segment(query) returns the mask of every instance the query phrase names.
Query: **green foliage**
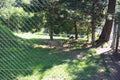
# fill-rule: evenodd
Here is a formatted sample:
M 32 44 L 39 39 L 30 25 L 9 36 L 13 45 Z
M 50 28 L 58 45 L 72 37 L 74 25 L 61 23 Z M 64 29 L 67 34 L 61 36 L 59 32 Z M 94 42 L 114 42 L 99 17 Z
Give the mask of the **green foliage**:
M 23 23 L 21 28 L 19 29 L 24 32 L 30 32 L 28 31 L 35 32 L 40 31 L 43 25 L 43 14 L 35 14 L 32 16 L 27 16 L 29 17 L 25 16 L 27 17 L 23 16 L 22 24 Z
M 76 26 L 78 30 L 77 31 L 78 34 L 86 34 L 87 30 L 88 27 L 92 28 L 91 24 L 93 15 L 92 17 L 93 12 L 95 13 L 95 17 L 94 21 L 95 25 L 96 28 L 100 26 L 105 16 L 104 14 L 106 11 L 106 1 L 102 0 L 102 2 L 91 1 L 85 0 L 78 1 L 78 0 L 40 0 L 29 0 L 31 1 L 25 0 L 16 1 L 14 0 L 10 1 L 11 0 L 5 0 L 7 1 L 2 1 L 2 3 L 8 4 L 8 1 L 10 4 L 11 5 L 7 8 L 6 9 L 5 4 L 0 10 L 1 10 L 0 15 L 0 20 L 1 18 L 0 24 L 4 25 L 8 27 L 12 30 L 15 31 L 32 32 L 32 33 L 40 31 L 42 27 L 48 28 L 49 32 L 51 31 L 50 28 L 52 27 L 53 30 L 55 34 L 64 33 L 75 33 L 75 31 L 74 27 Z M 74 24 L 75 20 L 77 24 Z M 92 4 L 95 4 L 93 7 Z
M 20 30 L 25 32 L 28 31 L 32 31 L 35 32 L 32 30 L 39 31 L 41 28 L 42 24 L 43 20 L 42 22 L 43 18 L 43 14 L 41 13 L 42 14 L 37 14 L 29 13 L 25 12 L 21 7 L 11 7 L 9 8 L 1 8 L 2 11 L 0 13 L 0 19 L 2 20 L 1 23 L 1 24 L 5 25 L 11 29 L 11 30 L 16 31 Z
M 11 7 L 9 8 L 1 8 L 2 11 L 0 13 L 0 17 L 2 21 L 1 23 L 4 25 L 5 25 L 11 29 L 12 30 L 18 30 L 21 26 L 22 28 L 23 22 L 21 21 L 23 21 L 22 17 L 26 17 L 27 19 L 28 13 L 24 12 L 22 8 L 19 8 Z M 31 15 L 30 14 L 30 16 L 31 16 Z
M 0 2 L 3 6 L 2 7 L 8 8 L 12 6 L 15 2 L 15 0 L 0 0 Z

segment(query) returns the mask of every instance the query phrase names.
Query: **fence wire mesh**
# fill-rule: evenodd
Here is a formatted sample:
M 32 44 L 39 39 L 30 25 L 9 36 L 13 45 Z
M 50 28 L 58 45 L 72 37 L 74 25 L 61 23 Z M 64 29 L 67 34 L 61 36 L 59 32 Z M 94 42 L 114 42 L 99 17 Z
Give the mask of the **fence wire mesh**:
M 40 25 L 41 26 L 39 22 L 40 22 L 42 16 L 37 13 L 26 12 L 24 9 L 26 9 L 27 10 L 25 6 L 21 5 L 22 7 L 16 4 L 18 6 L 11 6 L 10 3 L 6 1 L 6 5 L 3 1 L 0 0 L 0 80 L 17 80 L 16 76 L 21 75 L 25 75 L 30 74 L 28 75 L 32 74 L 32 73 L 35 68 L 35 66 L 40 65 L 41 61 L 44 60 L 45 57 L 44 57 L 41 59 L 37 59 L 40 58 L 36 56 L 38 56 L 40 51 L 38 50 L 36 48 L 36 52 L 33 51 L 34 47 L 33 49 L 30 44 L 34 42 L 34 40 L 29 40 L 18 37 L 13 34 L 13 32 L 27 32 L 29 31 L 34 32 L 35 30 L 39 30 Z M 34 78 L 32 79 L 23 79 L 26 80 L 38 80 Z M 43 55 L 44 53 L 44 48 L 41 52 L 43 51 Z M 35 5 L 38 7 L 39 9 L 39 5 Z M 36 8 L 33 7 L 35 11 Z M 24 35 L 27 36 L 27 35 L 28 34 Z M 35 4 L 37 4 L 36 2 Z M 9 4 L 10 6 L 8 6 Z M 40 38 L 39 36 L 38 38 Z M 21 80 L 23 80 L 22 78 Z
M 47 0 L 39 2 L 33 1 L 32 5 L 28 4 L 31 2 L 28 0 L 14 0 L 8 0 L 2 1 L 0 0 L 0 80 L 59 80 L 63 80 L 63 76 L 59 75 L 61 77 L 57 78 L 51 77 L 51 79 L 49 78 L 42 79 L 41 76 L 46 70 L 51 68 L 53 65 L 57 64 L 56 59 L 58 62 L 62 62 L 58 60 L 58 55 L 50 55 L 51 51 L 48 47 L 46 48 L 42 48 L 39 44 L 40 42 L 46 40 L 44 39 L 49 39 L 49 37 L 44 37 L 44 35 L 47 36 L 49 35 L 48 30 L 45 30 L 45 34 L 43 35 L 40 35 L 41 28 L 44 26 L 46 26 L 46 16 L 44 11 L 40 11 L 43 10 L 47 10 L 52 4 L 49 4 L 46 2 Z M 23 2 L 26 1 L 26 3 L 19 3 L 23 1 Z M 61 73 L 59 74 L 62 74 L 62 70 L 61 69 Z M 48 60 L 45 58 L 49 58 Z M 54 6 L 55 4 L 55 3 L 53 4 Z M 49 6 L 44 6 L 47 5 Z M 48 14 L 51 15 L 53 14 Z M 35 72 L 36 74 L 33 73 Z
M 72 19 L 74 19 L 78 21 L 81 19 L 82 24 L 83 23 L 87 21 L 83 21 L 84 17 L 86 17 L 86 15 L 82 15 L 80 14 L 81 17 L 78 16 L 80 15 L 74 16 L 79 13 L 77 12 L 72 11 L 73 8 L 74 10 L 76 6 L 79 7 L 78 1 L 77 3 L 72 0 L 75 5 L 72 5 L 72 10 L 70 6 L 66 9 L 62 8 L 67 4 L 58 3 L 56 2 L 60 0 L 0 0 L 0 80 L 79 80 L 97 80 L 96 78 L 100 79 L 99 74 L 96 67 L 100 65 L 93 66 L 93 65 L 88 66 L 83 62 L 80 63 L 75 60 L 74 59 L 79 52 L 77 51 L 69 52 L 74 54 L 59 54 L 54 50 L 50 49 L 48 44 L 49 34 L 49 29 L 52 23 L 53 24 L 54 24 L 56 28 L 56 33 L 60 31 L 58 26 L 63 26 L 63 29 L 59 28 L 64 31 L 64 22 L 66 25 L 73 26 L 72 23 L 73 22 L 70 17 L 67 18 L 66 16 L 72 16 Z M 54 45 L 61 47 L 61 44 L 66 40 L 60 40 L 60 42 L 56 41 Z M 61 36 L 54 34 L 52 35 L 56 36 L 60 36 L 58 37 L 54 37 L 57 39 L 61 39 Z M 80 44 L 76 44 L 77 48 L 81 47 Z M 65 12 L 69 9 L 69 15 Z M 48 76 L 44 78 L 44 75 L 51 75 L 49 76 Z M 88 62 L 93 61 L 91 58 Z M 66 37 L 66 35 L 62 34 L 62 36 Z M 82 41 L 78 43 L 84 43 L 84 41 Z M 70 78 L 70 76 L 74 77 L 74 79 Z M 67 22 L 68 18 L 71 20 Z M 56 66 L 60 64 L 63 64 L 60 66 Z M 80 64 L 80 66 L 75 67 L 77 66 L 76 65 Z M 81 55 L 77 56 L 81 58 Z M 84 8 L 84 3 L 82 7 Z M 69 64 L 64 64 L 65 62 Z M 85 65 L 86 66 L 81 66 L 81 65 Z M 47 47 L 46 45 L 42 44 L 47 44 Z M 81 68 L 85 68 L 84 70 Z M 86 25 L 90 25 L 90 22 L 89 24 Z M 43 33 L 44 31 L 44 34 L 40 34 Z M 81 22 L 80 25 L 82 25 Z M 89 55 L 88 58 L 90 58 Z M 52 70 L 52 72 L 49 71 Z M 65 0 L 68 1 L 70 0 Z M 68 31 L 70 30 L 69 28 Z M 72 42 L 75 43 L 77 42 Z M 90 50 L 93 51 L 95 50 Z M 93 70 L 95 71 L 90 71 Z M 94 73 L 93 75 L 91 74 Z

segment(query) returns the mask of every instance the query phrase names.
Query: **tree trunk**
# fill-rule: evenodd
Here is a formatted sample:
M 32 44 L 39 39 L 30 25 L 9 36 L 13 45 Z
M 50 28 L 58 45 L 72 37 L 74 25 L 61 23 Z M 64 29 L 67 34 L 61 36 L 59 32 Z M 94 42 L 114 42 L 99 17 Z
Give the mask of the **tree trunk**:
M 93 22 L 92 25 L 93 23 L 92 30 L 92 47 L 96 46 L 95 45 L 95 26 Z
M 88 26 L 87 31 L 87 42 L 91 41 L 90 40 L 90 26 Z
M 120 32 L 120 24 L 118 24 L 117 35 L 116 44 L 115 48 L 115 52 L 118 53 L 119 42 Z
M 76 23 L 76 19 L 74 22 L 74 26 L 75 34 L 75 38 L 77 41 L 78 37 L 78 32 Z
M 54 29 L 53 31 L 53 26 L 50 26 L 49 32 L 50 40 L 53 40 L 53 35 Z
M 101 34 L 99 38 L 96 42 L 97 44 L 109 41 L 109 39 L 112 27 L 113 22 L 113 18 L 112 20 L 108 20 L 106 17 L 106 21 Z M 116 0 L 109 0 L 108 9 L 107 13 L 112 14 L 116 13 L 115 12 L 115 10 Z
M 93 11 L 91 17 L 92 15 L 92 20 L 91 24 L 92 30 L 92 38 L 91 36 L 92 43 L 92 47 L 96 46 L 95 45 L 95 27 L 96 29 L 95 22 L 95 3 L 97 2 L 93 2 L 92 9 L 93 7 Z

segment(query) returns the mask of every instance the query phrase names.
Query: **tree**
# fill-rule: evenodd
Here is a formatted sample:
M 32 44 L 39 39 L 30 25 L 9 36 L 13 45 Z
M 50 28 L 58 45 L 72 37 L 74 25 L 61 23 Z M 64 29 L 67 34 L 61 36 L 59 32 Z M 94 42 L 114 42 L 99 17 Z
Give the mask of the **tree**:
M 22 6 L 26 12 L 30 12 L 38 14 L 42 12 L 46 13 L 45 14 L 46 19 L 45 17 L 46 21 L 47 22 L 45 22 L 49 30 L 50 39 L 53 40 L 54 27 L 56 26 L 56 22 L 58 18 L 61 18 L 59 16 L 62 14 L 60 13 L 63 7 L 62 3 L 64 3 L 58 0 L 31 0 L 29 4 L 26 4 L 22 2 L 20 4 L 19 2 L 17 6 L 20 6 L 18 5 Z
M 82 24 L 85 19 L 83 19 L 83 16 L 87 14 L 84 14 L 86 9 L 88 9 L 87 6 L 88 8 L 86 1 L 81 1 L 83 0 L 79 1 L 81 0 L 71 0 L 67 1 L 68 6 L 67 4 L 67 6 L 69 18 L 71 18 L 73 22 L 74 33 L 75 35 L 75 39 L 78 39 L 78 32 L 81 32 L 77 29 L 81 29 L 78 27 L 83 27 L 79 25 L 79 23 L 80 25 L 82 21 Z M 89 2 L 89 1 L 88 0 L 88 2 Z
M 113 22 L 113 18 L 112 20 L 110 20 L 106 18 L 106 21 L 104 26 L 102 30 L 102 32 L 99 38 L 96 42 L 97 42 L 97 44 L 109 41 L 109 39 L 112 27 Z M 113 15 L 115 12 L 116 0 L 109 0 L 108 8 L 107 13 L 111 15 Z

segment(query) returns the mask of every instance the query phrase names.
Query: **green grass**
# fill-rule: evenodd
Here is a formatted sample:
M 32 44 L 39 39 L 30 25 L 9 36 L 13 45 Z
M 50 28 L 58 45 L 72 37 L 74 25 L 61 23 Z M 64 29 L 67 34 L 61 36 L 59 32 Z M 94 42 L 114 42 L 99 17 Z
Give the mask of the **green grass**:
M 32 46 L 32 44 L 37 43 L 44 41 L 44 39 L 39 38 L 29 39 L 25 39 L 14 36 L 11 32 L 7 33 L 6 28 L 5 30 L 1 30 L 0 32 L 4 33 L 4 35 L 0 35 L 1 38 L 2 36 L 2 39 L 0 43 L 1 44 L 0 59 L 0 79 L 3 80 L 11 80 L 15 79 L 22 80 L 102 80 L 103 77 L 99 76 L 101 73 L 104 74 L 106 70 L 106 69 L 101 63 L 102 59 L 101 56 L 95 54 L 96 50 L 94 48 L 82 49 L 77 50 L 78 52 L 77 54 L 73 54 L 72 51 L 61 53 L 60 53 L 53 49 L 48 48 L 36 47 Z M 82 54 L 82 57 L 78 57 L 81 56 Z M 8 40 L 9 39 L 11 40 Z

